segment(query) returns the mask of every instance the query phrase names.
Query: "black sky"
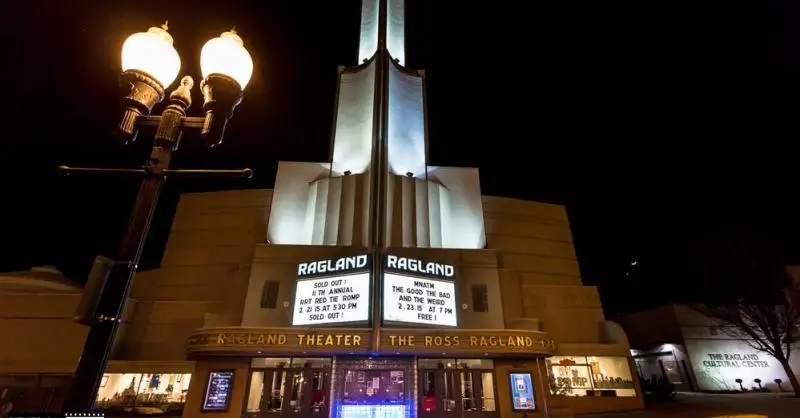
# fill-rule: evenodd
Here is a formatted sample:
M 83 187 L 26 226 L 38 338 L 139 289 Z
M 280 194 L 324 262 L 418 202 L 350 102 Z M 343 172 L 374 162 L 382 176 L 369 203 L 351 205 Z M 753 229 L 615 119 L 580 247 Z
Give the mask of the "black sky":
M 797 159 L 800 36 L 798 7 L 791 2 L 675 0 L 500 1 L 407 0 L 407 56 L 409 66 L 427 70 L 431 164 L 481 167 L 483 193 L 567 204 L 585 284 L 598 285 L 610 313 L 684 297 L 692 292 L 694 262 L 728 237 L 731 230 L 744 230 L 755 245 L 768 246 L 792 262 L 800 256 Z M 135 168 L 147 154 L 147 137 L 132 149 L 118 149 L 109 135 L 119 115 L 117 81 L 120 45 L 128 35 L 167 20 L 183 62 L 182 73 L 199 78 L 199 51 L 204 42 L 235 25 L 255 60 L 255 73 L 227 133 L 225 146 L 212 152 L 192 146 L 192 135 L 186 137 L 174 165 L 182 167 L 254 167 L 256 179 L 212 184 L 190 181 L 169 183 L 146 253 L 145 267 L 157 266 L 179 192 L 230 188 L 271 187 L 277 160 L 323 161 L 329 154 L 337 66 L 356 64 L 360 1 L 87 1 L 2 1 L 2 138 L 2 237 L 6 248 L 0 259 L 0 271 L 21 270 L 37 265 L 56 265 L 76 280 L 82 281 L 95 254 L 114 254 L 135 190 L 135 183 L 119 179 L 58 178 L 54 169 L 60 164 Z M 201 115 L 201 99 L 196 89 L 192 114 Z

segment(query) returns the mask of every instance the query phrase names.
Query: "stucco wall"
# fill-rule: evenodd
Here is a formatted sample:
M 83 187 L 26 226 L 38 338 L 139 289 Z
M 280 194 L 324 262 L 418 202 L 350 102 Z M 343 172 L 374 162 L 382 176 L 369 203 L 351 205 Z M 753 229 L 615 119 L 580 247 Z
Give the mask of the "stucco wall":
M 86 328 L 74 322 L 73 318 L 80 299 L 80 294 L 43 294 L 39 293 L 15 294 L 4 294 L 0 292 L 0 337 L 3 343 L 0 347 L 0 373 L 72 373 L 77 364 L 87 332 Z
M 266 239 L 266 218 L 271 198 L 271 190 L 244 190 L 189 194 L 182 195 L 177 210 L 160 268 L 138 273 L 130 296 L 138 303 L 115 360 L 184 360 L 186 340 L 192 330 L 203 327 L 208 319 L 230 325 L 241 321 L 242 307 L 248 283 L 254 247 Z

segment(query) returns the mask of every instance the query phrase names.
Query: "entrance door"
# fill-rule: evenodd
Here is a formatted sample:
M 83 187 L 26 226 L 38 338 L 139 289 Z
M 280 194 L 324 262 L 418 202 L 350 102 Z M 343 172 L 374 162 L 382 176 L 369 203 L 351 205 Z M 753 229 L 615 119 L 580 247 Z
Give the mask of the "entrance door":
M 336 375 L 334 381 L 336 401 L 334 404 L 337 409 L 333 412 L 333 416 L 341 418 L 405 418 L 413 416 L 413 403 L 410 403 L 413 387 L 413 360 L 409 358 L 337 358 L 335 364 Z
M 434 418 L 449 417 L 458 418 L 461 400 L 457 390 L 460 382 L 460 378 L 454 370 L 442 367 L 437 369 L 420 369 L 418 372 L 419 380 L 419 416 Z
M 260 367 L 252 370 L 249 393 L 246 402 L 246 417 L 254 418 L 267 417 L 325 418 L 329 416 L 331 373 L 331 358 L 325 358 L 260 358 L 253 360 L 254 367 Z M 273 367 L 261 368 L 265 365 Z
M 330 369 L 314 369 L 309 366 L 299 369 L 293 369 L 288 377 L 290 384 L 285 386 L 285 391 L 284 398 L 289 400 L 284 416 L 300 418 L 327 418 L 329 404 L 328 400 L 330 392 Z
M 418 413 L 420 417 L 429 418 L 496 418 L 498 414 L 495 399 L 495 383 L 491 360 L 466 360 L 420 359 L 418 363 L 418 375 L 419 379 L 418 394 Z

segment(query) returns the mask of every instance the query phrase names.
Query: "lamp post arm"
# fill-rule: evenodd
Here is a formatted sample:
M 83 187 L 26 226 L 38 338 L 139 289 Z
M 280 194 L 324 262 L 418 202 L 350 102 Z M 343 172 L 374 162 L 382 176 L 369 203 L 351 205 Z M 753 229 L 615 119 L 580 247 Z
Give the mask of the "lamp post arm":
M 248 179 L 253 177 L 253 170 L 249 168 L 241 169 L 162 169 L 160 174 L 167 177 L 184 179 L 195 178 L 244 178 Z M 142 177 L 154 174 L 144 168 L 134 169 L 94 168 L 62 166 L 58 167 L 59 173 L 65 176 L 76 175 L 95 175 L 100 174 L 113 176 L 130 177 Z

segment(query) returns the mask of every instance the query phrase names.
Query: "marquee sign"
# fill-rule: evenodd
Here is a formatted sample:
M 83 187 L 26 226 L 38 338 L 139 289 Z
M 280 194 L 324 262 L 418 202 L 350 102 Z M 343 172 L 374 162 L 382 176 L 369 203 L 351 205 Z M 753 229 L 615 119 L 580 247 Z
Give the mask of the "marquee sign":
M 298 278 L 296 285 L 293 309 L 292 326 L 317 326 L 335 324 L 367 322 L 369 318 L 370 308 L 369 304 L 371 291 L 370 255 L 351 256 L 300 263 L 297 270 Z
M 456 305 L 456 292 L 454 278 L 454 266 L 435 262 L 428 262 L 412 258 L 387 255 L 384 260 L 383 291 L 383 320 L 390 323 L 409 323 L 433 326 L 458 326 L 458 321 Z

